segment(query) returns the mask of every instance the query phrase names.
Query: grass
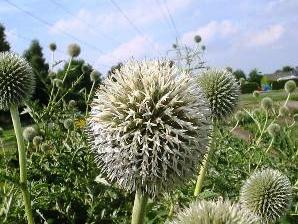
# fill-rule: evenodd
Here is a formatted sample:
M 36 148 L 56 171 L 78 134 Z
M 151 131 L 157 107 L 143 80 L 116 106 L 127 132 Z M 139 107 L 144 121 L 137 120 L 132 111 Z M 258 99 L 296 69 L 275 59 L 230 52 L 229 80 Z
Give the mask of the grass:
M 253 94 L 242 94 L 240 97 L 240 107 L 252 107 L 259 103 L 261 99 L 265 97 L 269 97 L 273 99 L 273 101 L 278 102 L 284 101 L 287 97 L 287 96 L 286 92 L 283 89 L 279 90 L 273 90 L 266 92 L 261 92 L 259 98 L 253 97 Z M 298 101 L 298 90 L 297 88 L 295 92 L 291 94 L 290 100 L 297 101 Z

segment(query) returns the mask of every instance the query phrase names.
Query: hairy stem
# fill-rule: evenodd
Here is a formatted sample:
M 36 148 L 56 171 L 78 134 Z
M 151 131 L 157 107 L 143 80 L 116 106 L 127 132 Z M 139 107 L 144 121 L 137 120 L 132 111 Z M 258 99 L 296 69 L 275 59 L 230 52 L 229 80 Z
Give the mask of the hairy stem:
M 96 82 L 94 81 L 92 84 L 92 86 L 88 95 L 86 102 L 86 110 L 85 114 L 87 117 L 88 113 L 88 109 L 90 101 L 91 96 L 93 92 L 95 85 Z
M 140 191 L 141 190 L 137 190 L 135 194 L 135 198 L 134 203 L 132 214 L 132 220 L 131 224 L 143 224 L 144 222 L 146 212 L 147 196 L 142 194 Z
M 17 106 L 12 106 L 10 109 L 11 116 L 17 141 L 18 149 L 19 162 L 20 174 L 20 181 L 21 189 L 23 196 L 25 208 L 25 212 L 29 224 L 33 224 L 34 222 L 33 218 L 31 205 L 30 196 L 27 184 L 27 180 L 26 161 L 26 155 L 24 142 L 22 134 L 22 130 L 21 125 L 19 114 Z

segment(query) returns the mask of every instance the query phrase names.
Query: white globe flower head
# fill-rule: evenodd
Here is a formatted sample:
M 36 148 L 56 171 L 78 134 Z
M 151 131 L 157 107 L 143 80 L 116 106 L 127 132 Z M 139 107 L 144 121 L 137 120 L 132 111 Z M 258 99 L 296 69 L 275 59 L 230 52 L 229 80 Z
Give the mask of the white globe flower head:
M 125 64 L 110 77 L 106 79 L 103 84 L 98 90 L 91 106 L 91 114 L 88 122 L 90 131 L 92 148 L 96 156 L 96 160 L 98 165 L 106 175 L 107 179 L 111 182 L 115 182 L 121 187 L 129 191 L 140 191 L 151 196 L 155 196 L 185 183 L 185 180 L 191 178 L 196 174 L 197 168 L 206 151 L 210 129 L 210 112 L 208 108 L 208 104 L 201 91 L 191 77 L 183 73 L 179 73 L 177 68 L 168 61 L 144 61 L 140 62 L 133 60 Z
M 178 214 L 176 219 L 169 223 L 172 224 L 262 224 L 259 218 L 253 214 L 244 209 L 241 209 L 238 204 L 234 204 L 229 201 L 225 201 L 221 200 L 217 201 L 208 201 L 202 200 L 204 201 L 197 201 L 193 203 L 187 208 L 182 211 Z

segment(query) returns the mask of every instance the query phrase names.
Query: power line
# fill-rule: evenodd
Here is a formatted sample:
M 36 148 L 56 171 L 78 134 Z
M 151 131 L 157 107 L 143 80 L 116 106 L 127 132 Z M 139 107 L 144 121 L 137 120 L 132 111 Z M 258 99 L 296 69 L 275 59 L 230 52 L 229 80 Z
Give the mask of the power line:
M 113 37 L 104 33 L 100 32 L 95 32 L 93 28 L 94 26 L 84 20 L 79 18 L 73 13 L 68 9 L 62 5 L 62 4 L 55 0 L 51 0 L 51 2 L 57 6 L 66 13 L 72 16 L 72 17 L 76 17 L 76 19 L 80 21 L 86 25 L 89 29 L 91 31 L 98 36 L 97 34 L 99 33 L 100 35 L 108 40 L 112 40 L 114 42 L 118 44 L 122 44 L 120 42 Z
M 51 28 L 54 25 L 43 19 L 38 17 L 29 11 L 26 10 L 22 8 L 8 0 L 3 0 L 5 1 L 9 4 L 14 7 L 31 17 L 43 24 Z M 75 40 L 76 41 L 81 43 L 88 47 L 94 51 L 97 51 L 103 54 L 106 54 L 102 50 L 93 45 L 89 44 L 89 43 L 82 40 L 69 33 L 64 31 L 64 30 L 59 29 L 60 32 L 69 37 Z
M 179 35 L 180 36 L 176 25 L 174 20 L 169 9 L 167 2 L 167 0 L 164 0 L 165 7 L 167 11 L 168 15 L 170 19 L 170 21 L 176 33 L 177 37 L 177 39 L 179 39 Z
M 122 15 L 128 22 L 138 34 L 144 37 L 147 41 L 151 43 L 152 46 L 157 50 L 160 55 L 162 53 L 157 49 L 156 48 L 155 44 L 152 40 L 148 39 L 149 38 L 145 35 L 144 34 L 132 21 L 124 12 L 121 8 L 114 0 L 110 0 L 110 1 L 114 6 Z

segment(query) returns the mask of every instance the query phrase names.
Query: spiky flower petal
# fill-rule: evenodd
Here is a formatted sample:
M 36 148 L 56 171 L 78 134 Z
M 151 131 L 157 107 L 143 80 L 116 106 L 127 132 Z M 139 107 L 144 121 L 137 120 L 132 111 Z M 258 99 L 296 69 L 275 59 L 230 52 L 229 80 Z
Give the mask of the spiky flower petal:
M 206 96 L 209 101 L 212 114 L 212 117 L 218 120 L 228 116 L 232 114 L 238 102 L 240 91 L 239 85 L 238 85 L 237 81 L 231 73 L 226 70 L 216 70 L 210 69 L 198 75 L 198 81 L 199 85 L 202 89 Z
M 31 67 L 25 59 L 21 57 L 14 53 L 8 52 L 0 52 L 0 110 L 7 110 L 13 105 L 19 106 L 31 96 L 34 90 L 35 82 L 34 75 Z
M 170 223 L 173 224 L 259 224 L 261 223 L 258 217 L 250 213 L 246 209 L 241 209 L 238 204 L 233 204 L 229 201 L 224 201 L 220 200 L 216 202 L 212 201 L 208 201 L 202 200 L 204 201 L 197 201 L 193 203 L 186 209 L 178 214 L 177 218 Z
M 290 80 L 286 82 L 284 87 L 286 92 L 289 93 L 290 93 L 294 92 L 296 88 L 296 84 L 295 81 L 291 80 Z
M 248 210 L 262 218 L 265 223 L 273 223 L 277 221 L 280 217 L 284 215 L 290 205 L 292 192 L 291 189 L 291 184 L 288 178 L 284 175 L 278 171 L 270 169 L 264 169 L 266 170 L 259 171 L 253 174 L 244 184 L 241 189 L 240 196 L 240 201 L 242 206 Z
M 179 75 L 178 68 L 174 65 L 170 66 L 170 61 L 146 61 L 140 62 L 132 60 L 125 64 L 110 77 L 105 79 L 104 83 L 97 92 L 91 107 L 91 115 L 89 121 L 89 125 L 93 148 L 98 165 L 106 175 L 110 182 L 115 182 L 123 188 L 129 191 L 139 190 L 152 196 L 185 183 L 186 179 L 193 177 L 197 170 L 198 165 L 203 158 L 206 150 L 210 125 L 208 104 L 199 88 L 190 76 L 183 73 Z

